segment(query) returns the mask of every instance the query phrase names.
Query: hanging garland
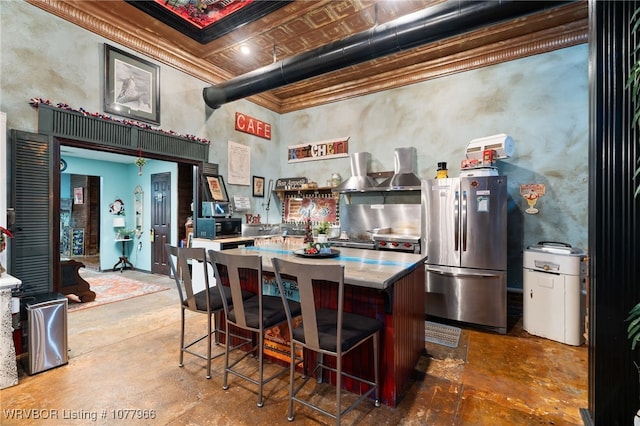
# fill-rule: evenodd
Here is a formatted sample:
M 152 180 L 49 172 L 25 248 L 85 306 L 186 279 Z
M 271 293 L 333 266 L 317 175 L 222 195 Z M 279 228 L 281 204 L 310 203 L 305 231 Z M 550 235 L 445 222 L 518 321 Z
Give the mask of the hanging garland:
M 83 108 L 77 109 L 71 108 L 67 103 L 58 103 L 53 106 L 49 100 L 41 98 L 31 98 L 29 102 L 31 106 L 37 109 L 41 103 L 42 104 L 68 111 L 79 113 L 85 116 L 96 118 L 141 128 L 146 130 L 150 130 L 195 141 L 201 143 L 209 145 L 210 141 L 206 139 L 197 137 L 192 135 L 184 135 L 177 132 L 165 130 L 153 127 L 149 124 L 133 120 L 117 119 L 105 114 L 94 112 L 92 113 L 87 111 Z

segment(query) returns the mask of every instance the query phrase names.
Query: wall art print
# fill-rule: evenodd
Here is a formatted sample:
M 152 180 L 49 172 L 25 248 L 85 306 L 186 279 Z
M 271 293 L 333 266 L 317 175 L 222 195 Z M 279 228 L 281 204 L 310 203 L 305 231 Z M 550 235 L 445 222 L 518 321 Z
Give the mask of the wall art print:
M 312 222 L 330 222 L 334 223 L 338 221 L 337 216 L 337 209 L 336 200 L 332 197 L 311 197 L 307 198 L 287 197 L 285 201 L 283 216 L 283 222 L 301 222 L 306 221 L 308 217 Z
M 253 196 L 256 197 L 264 197 L 265 195 L 265 191 L 264 186 L 265 178 L 263 177 L 257 176 L 253 176 Z
M 111 46 L 104 44 L 104 51 L 105 57 L 104 108 L 106 112 L 136 120 L 140 120 L 156 125 L 160 125 L 160 99 L 159 66 Z
M 288 146 L 287 155 L 288 163 L 292 163 L 306 161 L 320 160 L 344 157 L 348 157 L 348 142 L 350 137 L 328 140 L 303 144 Z

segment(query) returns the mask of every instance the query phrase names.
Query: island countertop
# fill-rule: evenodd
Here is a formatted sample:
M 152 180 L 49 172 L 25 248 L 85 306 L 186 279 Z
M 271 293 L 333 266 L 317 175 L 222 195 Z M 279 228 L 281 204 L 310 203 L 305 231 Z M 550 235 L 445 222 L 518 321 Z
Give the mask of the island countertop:
M 236 254 L 256 254 L 263 257 L 263 270 L 274 272 L 271 259 L 275 257 L 285 260 L 306 264 L 339 264 L 345 266 L 345 284 L 383 290 L 387 288 L 404 276 L 419 267 L 423 266 L 426 256 L 419 254 L 346 248 L 340 248 L 339 256 L 330 258 L 316 258 L 297 256 L 293 251 L 282 244 L 269 244 L 271 245 L 255 246 L 225 250 L 225 253 Z

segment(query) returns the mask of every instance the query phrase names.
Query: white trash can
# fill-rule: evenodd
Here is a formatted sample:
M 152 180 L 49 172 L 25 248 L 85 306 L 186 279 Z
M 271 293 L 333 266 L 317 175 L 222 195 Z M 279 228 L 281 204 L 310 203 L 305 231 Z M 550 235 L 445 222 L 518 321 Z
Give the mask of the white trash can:
M 523 263 L 523 329 L 531 334 L 575 346 L 580 346 L 584 341 L 584 324 L 586 309 L 586 291 L 585 287 L 586 275 L 586 255 L 583 250 L 571 247 L 568 243 L 541 242 L 524 250 Z

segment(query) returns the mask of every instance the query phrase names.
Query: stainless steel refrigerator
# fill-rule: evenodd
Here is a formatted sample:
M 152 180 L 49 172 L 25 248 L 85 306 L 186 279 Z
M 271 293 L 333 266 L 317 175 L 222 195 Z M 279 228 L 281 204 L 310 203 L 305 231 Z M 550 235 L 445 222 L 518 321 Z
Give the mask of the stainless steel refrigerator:
M 506 310 L 507 228 L 507 179 L 504 175 L 467 177 L 424 180 L 422 184 L 423 232 L 421 245 L 426 251 L 425 314 L 434 316 L 489 327 L 500 333 L 506 333 Z

